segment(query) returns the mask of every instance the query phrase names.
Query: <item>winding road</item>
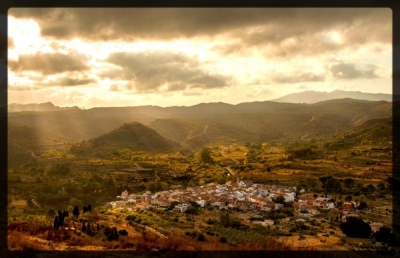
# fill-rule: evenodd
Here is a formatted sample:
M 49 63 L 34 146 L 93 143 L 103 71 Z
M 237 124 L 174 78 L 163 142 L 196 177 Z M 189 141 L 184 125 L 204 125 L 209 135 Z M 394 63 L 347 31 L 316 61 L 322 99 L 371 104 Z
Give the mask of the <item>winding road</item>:
M 207 130 L 209 126 L 207 124 L 204 129 L 203 133 L 198 134 L 198 135 L 191 136 L 190 138 L 188 135 L 184 141 L 187 140 L 193 139 L 193 138 L 201 136 L 205 134 L 206 134 Z

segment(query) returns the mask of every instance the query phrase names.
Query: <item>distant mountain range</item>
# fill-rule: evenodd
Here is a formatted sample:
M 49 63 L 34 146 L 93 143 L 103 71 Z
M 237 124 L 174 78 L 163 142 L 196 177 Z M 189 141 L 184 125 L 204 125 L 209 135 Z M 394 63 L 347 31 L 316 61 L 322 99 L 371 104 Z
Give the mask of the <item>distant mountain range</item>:
M 36 103 L 28 104 L 18 104 L 14 103 L 8 105 L 8 112 L 15 112 L 32 111 L 39 112 L 46 111 L 50 111 L 69 110 L 80 110 L 78 106 L 70 107 L 59 107 L 50 102 L 45 102 L 47 103 L 34 104 Z
M 288 141 L 301 139 L 305 134 L 309 138 L 319 139 L 336 131 L 347 129 L 371 119 L 380 119 L 393 115 L 393 106 L 397 102 L 357 100 L 347 98 L 324 101 L 313 104 L 282 103 L 269 101 L 243 103 L 235 105 L 223 103 L 204 103 L 188 107 L 164 107 L 151 106 L 94 108 L 86 110 L 76 109 L 71 109 L 41 112 L 8 112 L 8 122 L 23 126 L 29 126 L 39 131 L 42 139 L 59 137 L 57 142 L 86 141 L 108 133 L 118 128 L 125 123 L 138 122 L 154 130 L 165 139 L 180 143 L 184 147 L 197 149 L 208 144 L 218 142 L 252 142 L 279 141 L 283 139 Z M 154 146 L 148 149 L 159 149 Z M 150 136 L 151 140 L 158 137 Z M 155 141 L 164 142 L 160 139 Z
M 377 101 L 385 101 L 392 102 L 392 94 L 386 94 L 380 93 L 376 94 L 372 93 L 367 93 L 356 91 L 344 91 L 338 90 L 336 91 L 328 92 L 306 91 L 297 93 L 293 93 L 271 101 L 279 102 L 294 103 L 306 103 L 310 104 L 328 100 L 348 98 L 360 100 Z

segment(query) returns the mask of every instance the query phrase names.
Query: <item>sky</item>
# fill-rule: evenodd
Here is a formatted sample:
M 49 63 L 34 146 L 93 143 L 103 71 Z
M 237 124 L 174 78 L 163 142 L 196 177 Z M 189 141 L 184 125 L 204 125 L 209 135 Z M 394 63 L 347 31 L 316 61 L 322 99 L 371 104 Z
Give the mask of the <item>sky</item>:
M 82 108 L 154 105 L 159 106 L 191 106 L 199 103 L 220 102 L 235 104 L 244 102 L 272 100 L 291 93 L 312 90 L 330 92 L 336 90 L 359 91 L 373 93 L 392 93 L 392 11 L 388 8 L 136 8 L 10 8 L 8 14 L 8 103 L 39 103 L 50 102 L 58 106 L 78 106 Z

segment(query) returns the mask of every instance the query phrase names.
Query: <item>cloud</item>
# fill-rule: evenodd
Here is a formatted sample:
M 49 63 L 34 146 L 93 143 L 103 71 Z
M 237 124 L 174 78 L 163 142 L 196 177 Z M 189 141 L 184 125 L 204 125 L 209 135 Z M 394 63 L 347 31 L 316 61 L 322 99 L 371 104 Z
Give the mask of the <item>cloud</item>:
M 45 85 L 52 86 L 78 86 L 85 85 L 96 82 L 96 80 L 89 78 L 83 78 L 85 79 L 77 78 L 62 77 L 55 80 L 50 81 Z
M 290 73 L 286 74 L 278 73 L 273 74 L 272 79 L 275 83 L 289 83 L 308 82 L 315 82 L 324 81 L 324 75 L 320 74 L 316 74 L 304 72 L 298 72 L 296 73 Z
M 155 52 L 121 53 L 113 53 L 108 57 L 106 61 L 114 65 L 120 67 L 106 72 L 101 73 L 100 76 L 106 76 L 112 79 L 121 79 L 130 80 L 129 87 L 134 87 L 139 92 L 145 92 L 174 91 L 182 90 L 188 88 L 201 88 L 206 89 L 226 87 L 229 79 L 221 75 L 211 75 L 200 69 L 196 59 L 180 54 L 164 51 L 153 51 Z
M 352 38 L 352 41 L 361 41 L 371 39 L 391 43 L 391 25 L 392 13 L 389 8 L 130 8 L 109 9 L 103 8 L 65 8 L 61 9 L 43 8 L 13 8 L 9 10 L 9 15 L 19 18 L 30 18 L 36 20 L 41 26 L 41 35 L 61 39 L 71 39 L 75 37 L 91 40 L 126 40 L 134 38 L 161 39 L 170 39 L 180 37 L 212 36 L 218 34 L 225 34 L 235 30 L 239 31 L 245 28 L 257 28 L 261 26 L 265 29 L 260 31 L 255 30 L 250 36 L 249 40 L 255 44 L 259 42 L 278 42 L 290 36 L 308 35 L 315 32 L 338 26 L 351 28 L 362 33 L 356 38 Z
M 35 53 L 37 54 L 25 55 L 21 55 L 18 57 L 18 61 L 12 60 L 8 61 L 9 67 L 12 71 L 18 72 L 27 71 L 34 71 L 39 72 L 45 75 L 61 73 L 68 71 L 83 71 L 88 69 L 86 62 L 86 58 L 84 55 L 75 53 L 75 54 L 49 53 Z
M 373 65 L 369 65 L 365 67 L 359 67 L 352 63 L 339 63 L 330 66 L 330 72 L 335 79 L 348 79 L 369 78 L 375 78 L 379 77 L 375 74 L 375 71 L 377 67 Z

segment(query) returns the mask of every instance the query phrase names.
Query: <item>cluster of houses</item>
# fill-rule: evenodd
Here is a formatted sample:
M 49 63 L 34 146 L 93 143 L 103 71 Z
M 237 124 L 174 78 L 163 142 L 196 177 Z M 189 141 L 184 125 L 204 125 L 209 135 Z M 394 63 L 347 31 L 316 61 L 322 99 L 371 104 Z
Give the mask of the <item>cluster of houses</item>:
M 272 200 L 279 196 L 283 196 L 286 202 L 293 202 L 292 205 L 295 211 L 306 216 L 311 216 L 320 214 L 321 209 L 329 210 L 335 208 L 334 200 L 330 198 L 319 197 L 312 199 L 298 200 L 296 197 L 296 187 L 273 185 L 254 184 L 250 181 L 230 181 L 223 185 L 214 183 L 203 186 L 190 187 L 185 189 L 170 190 L 153 193 L 149 191 L 142 194 L 129 194 L 127 190 L 123 191 L 120 196 L 116 196 L 118 200 L 108 204 L 108 208 L 121 208 L 128 204 L 135 204 L 136 209 L 144 210 L 150 207 L 162 210 L 168 209 L 172 203 L 178 204 L 174 206 L 173 211 L 180 212 L 185 212 L 189 207 L 191 202 L 196 202 L 200 207 L 204 207 L 208 205 L 216 207 L 220 209 L 236 209 L 257 212 L 265 211 L 266 212 L 283 209 L 283 204 L 276 203 Z M 355 211 L 356 205 L 354 202 L 344 202 L 342 205 L 342 214 L 350 214 Z
M 296 211 L 303 214 L 312 215 L 316 215 L 320 214 L 320 209 L 322 209 L 329 210 L 335 208 L 335 204 L 333 200 L 329 198 L 319 197 L 318 197 L 314 199 L 298 200 L 298 201 L 293 203 L 292 205 L 295 210 Z
M 254 184 L 250 181 L 242 181 L 234 182 L 230 181 L 223 185 L 212 183 L 205 186 L 190 187 L 183 190 L 179 189 L 152 193 L 148 191 L 142 194 L 129 194 L 126 190 L 122 192 L 120 196 L 116 196 L 119 200 L 108 204 L 109 208 L 117 208 L 122 207 L 129 203 L 136 204 L 136 208 L 143 209 L 151 207 L 164 210 L 169 208 L 173 202 L 179 203 L 173 210 L 179 212 L 183 212 L 187 210 L 190 202 L 196 202 L 201 208 L 209 205 L 217 207 L 221 209 L 238 208 L 242 210 L 257 211 L 270 211 L 282 209 L 283 205 L 279 203 L 275 203 L 273 199 L 279 196 L 283 196 L 286 202 L 294 202 L 296 195 L 296 188 L 292 187 L 273 185 Z

